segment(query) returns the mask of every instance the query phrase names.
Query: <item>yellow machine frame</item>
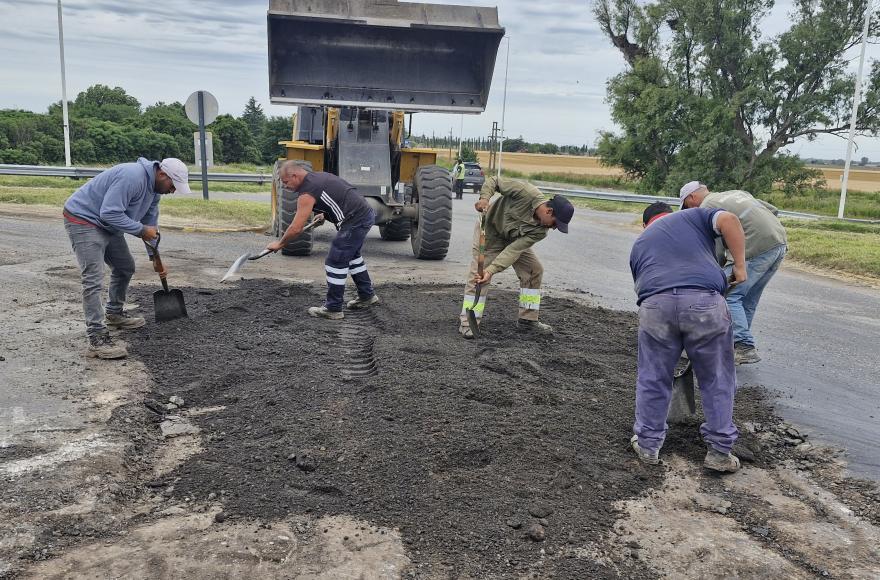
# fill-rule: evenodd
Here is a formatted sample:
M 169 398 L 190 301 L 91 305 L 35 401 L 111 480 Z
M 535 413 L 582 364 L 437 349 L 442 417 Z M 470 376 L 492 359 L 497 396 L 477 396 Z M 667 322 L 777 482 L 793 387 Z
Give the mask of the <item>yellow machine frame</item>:
M 285 155 L 284 159 L 305 161 L 310 163 L 314 171 L 324 171 L 325 151 L 325 145 L 314 144 L 297 140 L 280 141 L 279 145 L 285 146 Z M 400 181 L 411 185 L 419 167 L 436 164 L 437 154 L 434 150 L 423 148 L 401 148 L 400 171 Z M 392 111 L 392 121 L 390 131 L 390 139 L 399 146 L 403 143 L 405 128 L 405 111 Z M 337 136 L 339 124 L 339 109 L 334 107 L 328 107 L 324 144 L 331 143 Z M 275 181 L 273 179 L 271 198 L 273 224 L 277 211 L 277 194 Z M 294 136 L 296 124 L 296 113 L 293 117 Z

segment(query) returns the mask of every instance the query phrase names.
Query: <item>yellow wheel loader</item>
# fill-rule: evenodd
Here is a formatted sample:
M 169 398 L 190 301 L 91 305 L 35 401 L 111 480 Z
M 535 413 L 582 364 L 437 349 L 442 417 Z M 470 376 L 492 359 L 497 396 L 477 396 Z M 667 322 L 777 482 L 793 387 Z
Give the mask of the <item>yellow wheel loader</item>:
M 485 110 L 498 47 L 505 30 L 498 24 L 497 8 L 412 3 L 393 0 L 271 0 L 268 12 L 269 86 L 271 103 L 297 105 L 292 140 L 283 142 L 287 159 L 298 160 L 315 171 L 332 172 L 356 187 L 375 211 L 382 239 L 399 241 L 410 238 L 414 255 L 422 259 L 444 259 L 448 251 L 452 217 L 452 181 L 449 171 L 437 165 L 435 151 L 410 147 L 405 138 L 407 114 L 411 131 L 413 112 L 477 114 Z M 284 188 L 277 174 L 281 159 L 276 165 L 272 194 L 274 231 L 280 235 L 293 220 L 298 193 Z M 312 244 L 310 232 L 290 242 L 282 251 L 285 255 L 308 255 Z

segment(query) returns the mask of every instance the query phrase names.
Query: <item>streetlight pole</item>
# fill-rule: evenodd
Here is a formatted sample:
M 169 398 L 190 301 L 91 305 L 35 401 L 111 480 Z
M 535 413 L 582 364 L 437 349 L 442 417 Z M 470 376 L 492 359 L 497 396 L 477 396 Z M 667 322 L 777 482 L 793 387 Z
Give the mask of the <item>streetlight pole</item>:
M 461 114 L 461 120 L 460 129 L 459 140 L 458 157 L 461 158 L 462 156 L 462 150 L 463 130 L 463 126 L 464 114 Z
M 505 133 L 506 96 L 507 95 L 508 77 L 509 65 L 510 43 L 510 36 L 506 36 L 507 40 L 508 40 L 507 45 L 505 69 L 505 78 L 502 111 L 501 136 L 499 144 L 499 148 L 497 162 L 497 177 L 501 178 L 503 148 Z
M 855 86 L 850 126 L 847 153 L 842 180 L 842 185 L 838 213 L 838 218 L 842 219 L 844 216 L 847 188 L 852 155 L 855 130 L 857 118 L 857 113 L 860 102 L 860 95 L 867 40 L 871 15 L 872 4 L 872 0 L 868 0 L 865 13 L 859 65 Z
M 66 80 L 62 16 L 62 7 L 61 0 L 57 1 L 58 22 L 61 72 L 62 96 L 63 132 L 64 137 L 65 153 L 65 160 L 67 168 L 71 166 L 71 159 L 69 129 L 68 106 L 66 92 Z

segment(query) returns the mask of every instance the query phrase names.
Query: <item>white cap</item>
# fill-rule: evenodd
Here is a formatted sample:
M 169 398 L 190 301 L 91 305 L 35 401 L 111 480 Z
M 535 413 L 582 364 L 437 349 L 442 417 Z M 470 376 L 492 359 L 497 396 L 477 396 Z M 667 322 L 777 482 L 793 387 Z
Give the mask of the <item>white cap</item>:
M 705 186 L 698 181 L 691 181 L 681 186 L 679 194 L 680 200 L 680 204 L 683 205 L 686 198 L 696 191 Z
M 187 194 L 192 193 L 188 184 L 188 168 L 182 161 L 176 158 L 166 158 L 159 165 L 160 169 L 169 176 L 173 183 L 176 193 L 180 193 Z

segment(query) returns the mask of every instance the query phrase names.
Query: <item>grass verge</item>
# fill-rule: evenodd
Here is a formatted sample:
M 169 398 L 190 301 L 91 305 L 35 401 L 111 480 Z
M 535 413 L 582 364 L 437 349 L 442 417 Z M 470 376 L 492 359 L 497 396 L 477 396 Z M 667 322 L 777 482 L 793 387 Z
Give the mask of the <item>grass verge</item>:
M 789 245 L 789 257 L 802 263 L 880 280 L 880 226 L 865 225 L 842 222 L 814 222 L 799 220 L 784 220 L 788 235 Z
M 82 179 L 62 177 L 47 177 L 0 175 L 0 191 L 9 188 L 39 188 L 63 190 L 69 194 L 86 183 L 89 179 Z M 228 182 L 216 182 L 209 182 L 209 191 L 244 193 L 265 193 L 271 191 L 271 182 L 267 181 L 263 184 Z M 201 191 L 201 181 L 190 181 L 192 191 Z M 260 171 L 241 171 L 245 173 L 257 173 Z M 271 174 L 271 167 L 268 173 L 262 172 L 268 175 Z
M 269 204 L 259 202 L 226 200 L 208 201 L 190 198 L 168 198 L 161 201 L 161 215 L 185 219 L 191 219 L 202 224 L 216 223 L 235 224 L 244 227 L 256 227 L 268 224 L 272 215 Z M 61 207 L 71 192 L 54 188 L 35 187 L 23 188 L 0 187 L 0 203 L 13 203 L 29 205 L 45 205 Z

